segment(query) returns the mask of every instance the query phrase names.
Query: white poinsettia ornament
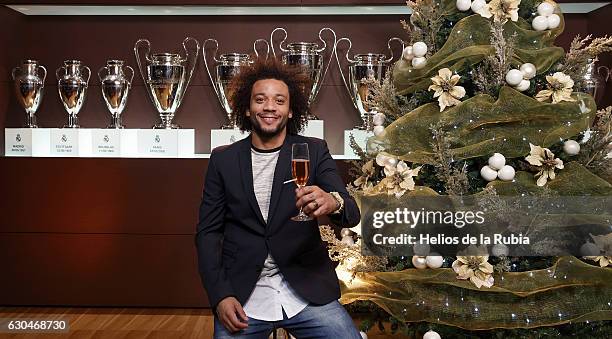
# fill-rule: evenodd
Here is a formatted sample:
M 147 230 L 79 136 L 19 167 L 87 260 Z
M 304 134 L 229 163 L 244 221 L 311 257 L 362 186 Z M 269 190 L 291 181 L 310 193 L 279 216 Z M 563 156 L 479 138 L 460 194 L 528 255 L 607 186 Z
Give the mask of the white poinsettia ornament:
M 563 169 L 564 167 L 563 161 L 560 159 L 556 159 L 554 154 L 549 149 L 534 145 L 530 143 L 530 155 L 525 158 L 530 164 L 536 166 L 541 167 L 540 171 L 534 176 L 537 178 L 537 186 L 543 186 L 547 184 L 548 179 L 553 180 L 556 178 L 555 169 Z
M 472 7 L 475 12 L 486 18 L 494 17 L 493 18 L 495 22 L 505 22 L 509 19 L 515 22 L 518 20 L 519 14 L 518 16 L 519 5 L 521 2 L 521 0 L 492 0 L 492 1 L 476 10 Z
M 383 178 L 377 186 L 384 192 L 385 192 L 389 195 L 394 195 L 399 198 L 408 190 L 414 190 L 415 186 L 414 178 L 418 175 L 421 168 L 420 166 L 412 170 L 404 161 L 399 161 L 395 166 L 388 164 L 384 167 L 385 178 Z
M 565 101 L 571 102 L 576 101 L 571 95 L 573 91 L 574 82 L 569 75 L 567 75 L 562 72 L 557 72 L 550 76 L 545 76 L 548 83 L 548 89 L 540 91 L 541 92 L 537 93 L 535 99 L 541 102 L 545 102 L 551 100 L 553 104 Z
M 464 280 L 469 280 L 478 288 L 483 286 L 489 288 L 494 285 L 494 279 L 492 275 L 493 271 L 493 266 L 488 261 L 488 256 L 457 256 L 457 260 L 452 263 L 452 268 L 457 274 L 457 279 Z
M 434 98 L 438 98 L 441 113 L 446 107 L 454 106 L 461 103 L 460 99 L 464 97 L 466 92 L 463 86 L 456 86 L 461 77 L 457 74 L 453 74 L 451 70 L 447 68 L 443 68 L 438 71 L 438 75 L 432 78 L 431 79 L 433 84 L 429 86 L 428 91 L 435 91 Z

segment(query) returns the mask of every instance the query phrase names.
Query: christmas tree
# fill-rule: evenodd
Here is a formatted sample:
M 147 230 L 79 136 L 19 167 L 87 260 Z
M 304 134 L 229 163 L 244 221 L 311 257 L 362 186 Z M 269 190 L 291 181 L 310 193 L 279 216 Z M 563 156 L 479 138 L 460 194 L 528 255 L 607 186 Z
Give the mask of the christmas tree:
M 612 51 L 612 37 L 576 38 L 567 52 L 553 44 L 564 28 L 564 21 L 558 5 L 550 0 L 417 0 L 406 2 L 412 11 L 409 22 L 402 22 L 408 41 L 401 59 L 381 83 L 373 79 L 362 79 L 370 88 L 370 105 L 379 109 L 373 119 L 375 137 L 370 138 L 364 150 L 353 142 L 352 147 L 361 160 L 353 162 L 350 190 L 359 202 L 365 197 L 405 199 L 427 196 L 475 197 L 486 202 L 502 218 L 512 218 L 512 212 L 499 197 L 530 196 L 538 200 L 553 196 L 574 197 L 612 197 L 612 160 L 609 155 L 612 138 L 612 107 L 599 110 L 583 78 L 588 66 L 601 53 Z M 363 318 L 362 330 L 390 321 L 391 331 L 428 338 L 481 337 L 518 338 L 548 336 L 606 338 L 612 336 L 612 238 L 607 221 L 607 235 L 594 235 L 582 248 L 592 250 L 588 256 L 508 256 L 503 247 L 494 247 L 492 255 L 365 256 L 359 251 L 364 239 L 359 234 L 344 228 L 339 241 L 329 227 L 321 227 L 322 238 L 329 243 L 331 257 L 340 263 L 337 270 L 343 286 L 342 301 L 350 311 Z

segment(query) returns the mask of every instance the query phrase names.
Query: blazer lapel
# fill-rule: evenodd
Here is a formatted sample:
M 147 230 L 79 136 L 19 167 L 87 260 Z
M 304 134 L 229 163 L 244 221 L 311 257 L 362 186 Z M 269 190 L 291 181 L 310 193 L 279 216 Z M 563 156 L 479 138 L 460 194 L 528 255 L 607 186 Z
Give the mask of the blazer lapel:
M 268 223 L 269 225 L 278 213 L 274 213 L 278 204 L 283 186 L 283 182 L 292 178 L 291 169 L 291 155 L 292 135 L 287 134 L 282 147 L 281 148 L 275 169 L 272 189 L 270 201 Z
M 252 158 L 251 157 L 251 138 L 250 136 L 240 141 L 241 145 L 239 153 L 239 168 L 240 168 L 244 191 L 246 193 L 247 199 L 253 211 L 263 226 L 266 224 L 256 199 L 253 186 Z

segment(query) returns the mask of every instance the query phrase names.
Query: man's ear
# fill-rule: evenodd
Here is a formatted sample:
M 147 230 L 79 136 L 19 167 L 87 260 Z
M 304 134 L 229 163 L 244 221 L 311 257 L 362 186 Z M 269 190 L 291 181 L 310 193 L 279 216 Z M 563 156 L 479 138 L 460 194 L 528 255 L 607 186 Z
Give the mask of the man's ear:
M 245 113 L 246 116 L 249 117 L 250 117 L 250 111 L 248 108 Z
M 289 110 L 288 118 L 292 118 L 292 112 L 293 111 Z

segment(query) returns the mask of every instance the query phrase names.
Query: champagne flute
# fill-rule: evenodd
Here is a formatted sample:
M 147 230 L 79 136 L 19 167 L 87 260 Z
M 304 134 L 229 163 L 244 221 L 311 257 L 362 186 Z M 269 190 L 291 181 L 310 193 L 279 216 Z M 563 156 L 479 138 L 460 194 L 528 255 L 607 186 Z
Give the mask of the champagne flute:
M 300 188 L 305 186 L 308 180 L 309 174 L 309 152 L 307 143 L 296 143 L 292 145 L 292 177 L 294 178 L 297 185 Z M 291 218 L 291 220 L 296 221 L 308 221 L 313 219 L 303 212 L 301 207 L 298 215 Z

